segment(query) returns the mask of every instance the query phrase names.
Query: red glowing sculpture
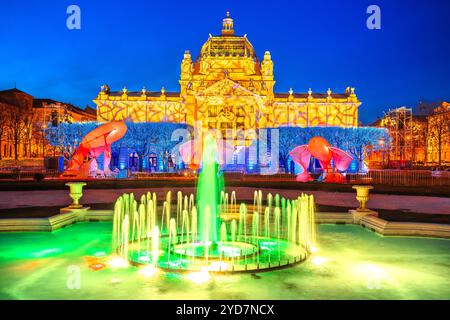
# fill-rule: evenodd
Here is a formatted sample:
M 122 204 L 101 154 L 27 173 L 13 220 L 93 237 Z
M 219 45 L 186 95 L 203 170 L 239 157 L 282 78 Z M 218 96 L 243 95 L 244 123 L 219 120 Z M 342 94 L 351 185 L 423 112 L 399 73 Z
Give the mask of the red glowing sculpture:
M 64 172 L 61 177 L 66 178 L 71 178 L 84 179 L 89 177 L 92 161 L 103 153 L 104 153 L 104 167 L 103 174 L 110 177 L 112 173 L 109 166 L 111 159 L 111 144 L 124 136 L 127 130 L 125 123 L 118 121 L 113 121 L 100 126 L 88 133 L 83 139 L 77 149 L 71 160 L 68 168 Z
M 296 180 L 300 182 L 306 182 L 314 180 L 308 172 L 311 157 L 317 158 L 323 170 L 322 176 L 318 179 L 321 181 L 328 182 L 335 182 L 339 183 L 343 181 L 343 175 L 338 171 L 346 171 L 352 161 L 352 157 L 342 150 L 331 146 L 327 140 L 321 137 L 312 137 L 307 145 L 302 145 L 291 150 L 289 154 L 292 158 L 294 162 L 298 164 L 303 168 L 303 172 L 297 175 Z M 332 167 L 331 162 L 335 165 Z

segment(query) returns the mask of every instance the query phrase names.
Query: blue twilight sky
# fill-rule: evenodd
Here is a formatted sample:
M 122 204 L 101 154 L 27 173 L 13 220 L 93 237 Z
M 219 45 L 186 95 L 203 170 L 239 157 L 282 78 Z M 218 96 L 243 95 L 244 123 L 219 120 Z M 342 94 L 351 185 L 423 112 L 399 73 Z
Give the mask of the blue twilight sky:
M 174 1 L 120 1 L 72 0 L 12 1 L 0 0 L 0 89 L 12 88 L 17 81 L 17 87 L 37 97 L 54 99 L 73 103 L 79 106 L 94 105 L 92 100 L 97 94 L 101 84 L 107 83 L 112 90 L 120 90 L 124 85 L 130 90 L 139 90 L 144 86 L 150 90 L 158 90 L 163 86 L 169 91 L 177 91 L 180 65 L 184 50 L 189 49 L 195 58 L 209 33 L 220 34 L 221 20 L 228 9 L 235 21 L 236 34 L 246 34 L 261 59 L 265 50 L 270 50 L 275 64 L 276 92 L 287 92 L 291 86 L 297 92 L 306 92 L 310 86 L 316 92 L 324 92 L 329 88 L 341 92 L 348 86 L 356 86 L 356 93 L 363 103 L 360 109 L 360 120 L 366 123 L 372 121 L 386 109 L 403 105 L 415 106 L 420 99 L 429 100 L 450 99 L 450 0 L 343 0 L 289 1 L 284 0 L 264 1 Z M 366 29 L 366 9 L 372 3 L 381 7 L 382 30 Z M 81 30 L 67 30 L 66 25 L 66 9 L 71 3 L 81 7 Z

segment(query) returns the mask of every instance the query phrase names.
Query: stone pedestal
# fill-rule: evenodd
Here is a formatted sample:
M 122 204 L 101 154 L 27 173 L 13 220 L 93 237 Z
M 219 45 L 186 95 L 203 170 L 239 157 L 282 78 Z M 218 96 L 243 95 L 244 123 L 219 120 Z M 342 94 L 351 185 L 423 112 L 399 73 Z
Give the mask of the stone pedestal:
M 83 220 L 90 207 L 74 208 L 72 208 L 69 206 L 60 209 L 60 214 L 71 213 L 75 213 L 77 216 L 77 220 Z
M 73 201 L 73 203 L 68 207 L 74 209 L 79 209 L 84 207 L 79 203 L 79 201 L 83 195 L 83 187 L 87 184 L 84 182 L 69 182 L 64 185 L 69 186 L 70 189 L 69 194 Z
M 65 184 L 65 185 L 69 187 L 69 195 L 73 201 L 68 207 L 61 208 L 60 211 L 61 214 L 69 213 L 73 213 L 77 214 L 78 218 L 79 219 L 83 219 L 86 213 L 90 208 L 91 207 L 82 207 L 84 206 L 79 203 L 79 201 L 83 195 L 83 187 L 87 184 L 84 182 L 69 182 Z
M 354 223 L 359 224 L 361 219 L 366 216 L 369 215 L 377 215 L 377 212 L 371 210 L 367 208 L 366 209 L 366 204 L 369 199 L 369 191 L 374 188 L 372 187 L 374 186 L 366 185 L 356 185 L 351 188 L 356 189 L 356 198 L 358 201 L 360 205 L 356 210 L 349 210 L 349 213 L 352 214 L 353 220 Z
M 356 185 L 351 188 L 356 189 L 357 193 L 356 198 L 360 204 L 359 208 L 355 209 L 358 211 L 363 212 L 370 209 L 366 209 L 366 204 L 369 199 L 369 190 L 373 189 L 373 186 L 367 185 Z
M 353 219 L 353 223 L 358 224 L 360 224 L 361 219 L 365 217 L 365 216 L 372 215 L 378 216 L 378 212 L 367 209 L 364 211 L 360 211 L 353 209 L 348 212 L 352 215 Z

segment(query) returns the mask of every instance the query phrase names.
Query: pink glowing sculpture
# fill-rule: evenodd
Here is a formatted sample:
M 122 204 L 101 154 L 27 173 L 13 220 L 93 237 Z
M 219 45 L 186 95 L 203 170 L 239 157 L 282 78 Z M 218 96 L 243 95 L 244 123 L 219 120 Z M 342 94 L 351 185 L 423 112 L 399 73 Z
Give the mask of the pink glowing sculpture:
M 304 145 L 297 147 L 290 151 L 289 155 L 292 157 L 293 161 L 301 166 L 304 171 L 298 174 L 296 180 L 300 182 L 306 182 L 314 180 L 308 172 L 311 156 L 318 160 L 323 170 L 322 176 L 318 179 L 321 181 L 328 182 L 334 182 L 339 183 L 343 181 L 343 175 L 338 171 L 346 171 L 352 161 L 352 157 L 345 152 L 337 148 L 332 147 L 327 140 L 321 137 L 312 137 L 306 146 Z M 331 166 L 331 161 L 333 161 L 334 167 Z
M 111 144 L 124 136 L 127 130 L 125 123 L 118 121 L 114 121 L 100 126 L 88 133 L 83 139 L 77 149 L 71 160 L 68 168 L 64 172 L 60 177 L 68 178 L 84 179 L 90 177 L 90 168 L 95 167 L 96 161 L 95 159 L 103 153 L 104 155 L 104 168 L 103 173 L 106 177 L 113 175 L 109 167 L 111 159 Z

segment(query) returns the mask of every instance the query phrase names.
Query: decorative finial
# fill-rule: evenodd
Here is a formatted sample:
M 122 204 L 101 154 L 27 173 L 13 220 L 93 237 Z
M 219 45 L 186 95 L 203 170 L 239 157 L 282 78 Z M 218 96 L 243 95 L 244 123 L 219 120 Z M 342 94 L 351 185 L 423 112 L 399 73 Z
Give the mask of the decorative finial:
M 351 89 L 351 94 L 352 96 L 355 95 L 355 89 L 353 86 Z
M 105 86 L 103 85 L 100 86 L 101 92 L 104 92 Z
M 332 92 L 330 88 L 327 90 L 328 97 L 329 96 L 330 97 Z
M 230 12 L 228 11 L 227 10 L 226 18 L 223 19 L 222 28 L 222 35 L 234 35 L 233 24 L 233 20 L 230 16 Z
M 164 95 L 165 95 L 166 90 L 165 89 L 163 86 L 161 89 L 161 94 Z
M 310 87 L 308 91 L 308 96 L 311 97 L 312 97 L 312 90 Z
M 292 96 L 293 94 L 293 90 L 291 87 L 289 90 L 289 95 Z
M 145 86 L 144 86 L 141 91 L 143 96 L 144 95 L 145 95 L 147 90 L 146 90 Z
M 189 50 L 185 50 L 183 57 L 184 60 L 191 60 L 191 55 Z
M 128 91 L 126 87 L 124 86 L 122 90 L 123 94 L 127 94 Z

